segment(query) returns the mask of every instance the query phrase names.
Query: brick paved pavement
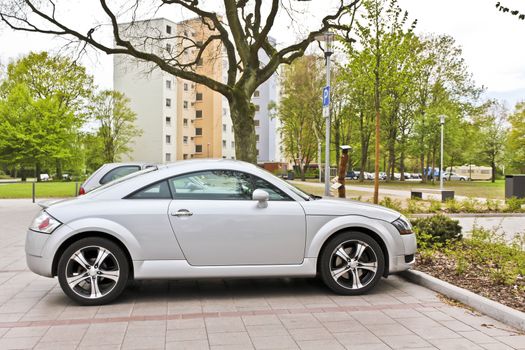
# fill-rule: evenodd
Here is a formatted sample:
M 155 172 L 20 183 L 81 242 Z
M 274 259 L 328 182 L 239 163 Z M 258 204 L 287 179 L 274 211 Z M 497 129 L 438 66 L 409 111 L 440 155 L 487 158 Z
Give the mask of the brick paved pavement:
M 447 349 L 525 349 L 525 336 L 491 318 L 445 304 L 431 291 L 394 276 L 384 280 L 373 293 L 364 296 L 352 297 L 334 295 L 315 279 L 301 279 L 168 281 L 134 282 L 115 304 L 98 307 L 81 307 L 73 304 L 64 296 L 55 279 L 41 278 L 26 270 L 23 249 L 25 228 L 38 209 L 26 200 L 0 200 L 0 349 L 255 349 Z

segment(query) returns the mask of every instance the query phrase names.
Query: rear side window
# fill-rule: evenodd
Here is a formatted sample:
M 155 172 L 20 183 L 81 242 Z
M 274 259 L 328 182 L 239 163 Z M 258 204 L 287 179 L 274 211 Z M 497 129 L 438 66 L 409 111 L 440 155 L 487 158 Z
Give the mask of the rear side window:
M 134 193 L 126 198 L 133 199 L 172 199 L 171 192 L 167 181 L 165 180 L 146 187 Z
M 140 166 L 134 166 L 136 165 L 132 166 L 122 166 L 115 168 L 111 170 L 101 178 L 100 183 L 102 185 L 114 180 L 125 176 L 138 171 L 141 169 Z

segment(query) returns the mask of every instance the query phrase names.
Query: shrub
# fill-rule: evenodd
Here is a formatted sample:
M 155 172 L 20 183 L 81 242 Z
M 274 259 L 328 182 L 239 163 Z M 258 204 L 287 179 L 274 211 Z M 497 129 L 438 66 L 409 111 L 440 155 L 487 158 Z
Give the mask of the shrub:
M 486 206 L 488 211 L 492 211 L 496 212 L 500 211 L 499 200 L 487 199 L 486 202 Z
M 418 213 L 425 212 L 425 209 L 421 201 L 416 199 L 409 199 L 407 203 L 407 213 L 411 213 L 410 214 L 414 213 Z
M 525 202 L 525 200 L 514 197 L 513 197 L 506 199 L 506 205 L 504 211 L 507 212 L 519 212 L 522 210 L 522 206 Z
M 437 213 L 441 211 L 441 207 L 442 205 L 440 201 L 434 200 L 430 200 L 430 206 L 428 210 L 431 213 Z
M 402 211 L 401 201 L 395 200 L 389 197 L 385 197 L 379 204 L 388 208 L 398 211 Z
M 450 218 L 444 215 L 439 214 L 429 217 L 416 219 L 412 221 L 413 228 L 418 238 L 418 243 L 422 248 L 435 246 L 437 244 L 445 246 L 450 242 L 460 240 L 462 239 L 461 228 L 458 221 Z
M 457 213 L 461 211 L 461 206 L 459 202 L 454 199 L 448 199 L 445 203 L 445 208 L 447 212 L 452 213 Z
M 467 199 L 461 202 L 461 208 L 463 212 L 472 213 L 474 213 L 482 211 L 481 204 L 479 201 L 473 198 L 467 198 Z

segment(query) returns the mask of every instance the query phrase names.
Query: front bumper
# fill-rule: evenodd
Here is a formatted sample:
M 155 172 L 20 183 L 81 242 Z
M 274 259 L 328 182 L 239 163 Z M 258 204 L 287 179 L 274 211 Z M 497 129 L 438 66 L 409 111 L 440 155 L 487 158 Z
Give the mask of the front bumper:
M 50 237 L 50 235 L 48 234 L 28 230 L 26 233 L 26 242 L 25 246 L 26 258 L 27 265 L 31 271 L 37 274 L 48 277 L 53 277 L 52 272 L 52 257 L 47 257 L 43 256 L 44 249 L 46 244 Z
M 395 273 L 407 270 L 413 268 L 415 261 L 415 254 L 417 250 L 417 244 L 415 234 L 408 235 L 400 235 L 403 243 L 404 249 L 404 254 L 395 256 L 391 260 L 391 265 L 389 268 L 389 273 Z

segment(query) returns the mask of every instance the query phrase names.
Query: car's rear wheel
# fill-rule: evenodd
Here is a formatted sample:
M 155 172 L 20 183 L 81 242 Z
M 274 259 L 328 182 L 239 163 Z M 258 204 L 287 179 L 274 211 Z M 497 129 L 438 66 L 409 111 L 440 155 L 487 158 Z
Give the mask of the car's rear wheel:
M 352 295 L 362 294 L 374 287 L 384 273 L 385 265 L 384 255 L 379 245 L 372 237 L 360 232 L 344 232 L 334 237 L 326 244 L 321 253 L 320 258 L 320 271 L 321 277 L 325 284 L 333 291 L 339 294 Z
M 70 245 L 63 253 L 59 259 L 57 272 L 60 285 L 66 295 L 78 303 L 84 305 L 99 305 L 107 303 L 113 300 L 121 294 L 127 283 L 129 272 L 129 264 L 123 251 L 118 245 L 108 239 L 97 237 L 87 237 L 79 240 Z

